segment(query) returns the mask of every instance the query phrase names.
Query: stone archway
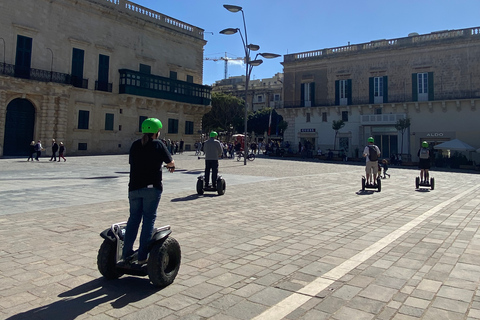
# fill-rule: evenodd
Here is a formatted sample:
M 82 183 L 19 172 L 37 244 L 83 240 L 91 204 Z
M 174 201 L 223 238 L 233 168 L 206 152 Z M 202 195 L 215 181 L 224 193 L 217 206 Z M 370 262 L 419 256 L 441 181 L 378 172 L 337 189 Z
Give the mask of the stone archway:
M 5 128 L 3 156 L 28 156 L 30 143 L 34 138 L 35 108 L 33 104 L 29 100 L 18 98 L 11 101 L 7 106 Z

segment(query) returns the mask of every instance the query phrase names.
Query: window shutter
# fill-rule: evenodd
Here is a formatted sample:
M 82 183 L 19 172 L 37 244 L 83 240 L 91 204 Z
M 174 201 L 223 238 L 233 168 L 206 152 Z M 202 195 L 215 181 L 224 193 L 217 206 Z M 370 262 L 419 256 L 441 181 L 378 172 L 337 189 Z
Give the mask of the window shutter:
M 369 103 L 372 104 L 374 103 L 374 77 L 369 77 Z
M 304 105 L 305 107 L 305 96 L 304 92 L 305 88 L 305 84 L 303 82 L 301 85 L 301 98 L 300 100 L 302 108 Z
M 383 79 L 383 101 L 384 103 L 388 103 L 388 76 L 384 76 Z
M 339 80 L 336 80 L 335 83 L 335 105 L 339 105 L 340 104 L 339 100 L 340 102 L 339 95 L 340 95 L 339 88 Z
M 346 96 L 347 94 L 347 105 L 351 105 L 352 103 L 352 81 L 353 80 L 349 79 L 347 81 Z
M 428 99 L 429 101 L 433 101 L 434 99 L 434 81 L 433 72 L 428 72 Z
M 413 73 L 412 76 L 412 101 L 418 101 L 418 82 L 417 73 Z
M 311 100 L 311 105 L 314 106 L 315 104 L 315 83 L 313 82 L 311 83 L 310 84 L 310 89 L 311 97 L 310 102 Z

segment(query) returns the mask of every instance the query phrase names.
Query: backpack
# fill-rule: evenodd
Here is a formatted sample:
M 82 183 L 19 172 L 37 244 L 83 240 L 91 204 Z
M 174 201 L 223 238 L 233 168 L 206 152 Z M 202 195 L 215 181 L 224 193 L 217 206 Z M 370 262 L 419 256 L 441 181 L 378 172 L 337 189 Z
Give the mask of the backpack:
M 369 150 L 369 161 L 378 161 L 378 155 L 375 147 L 373 146 L 368 146 Z
M 429 150 L 425 148 L 421 148 L 420 151 L 419 158 L 422 159 L 428 159 L 429 157 Z

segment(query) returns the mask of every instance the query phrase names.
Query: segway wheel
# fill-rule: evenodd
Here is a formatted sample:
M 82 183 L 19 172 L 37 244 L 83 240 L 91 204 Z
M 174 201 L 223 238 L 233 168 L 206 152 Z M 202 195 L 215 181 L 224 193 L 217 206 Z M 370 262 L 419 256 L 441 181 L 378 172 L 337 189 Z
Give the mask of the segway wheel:
M 416 189 L 419 189 L 420 179 L 419 177 L 416 177 L 415 184 Z
M 203 183 L 204 183 L 202 179 L 198 179 L 197 182 L 196 186 L 196 190 L 198 195 L 203 195 L 204 193 L 203 187 Z
M 366 182 L 365 178 L 362 178 L 362 191 L 365 191 Z
M 248 155 L 247 158 L 250 162 L 251 161 L 255 160 L 255 155 L 252 153 Z
M 98 269 L 103 276 L 107 279 L 116 279 L 122 276 L 124 274 L 117 271 L 115 258 L 116 252 L 116 244 L 109 240 L 104 240 L 98 252 L 97 259 L 97 265 Z
M 431 190 L 434 190 L 434 187 L 435 183 L 434 178 L 431 178 L 430 180 Z
M 147 264 L 149 280 L 157 287 L 165 287 L 172 284 L 179 270 L 181 261 L 181 250 L 178 242 L 173 237 L 168 237 L 165 241 L 156 243 L 150 252 L 150 256 Z
M 377 188 L 378 192 L 381 192 L 381 179 L 379 176 L 377 179 Z
M 226 187 L 226 183 L 224 179 L 218 179 L 217 182 L 217 191 L 218 195 L 221 195 L 225 194 Z

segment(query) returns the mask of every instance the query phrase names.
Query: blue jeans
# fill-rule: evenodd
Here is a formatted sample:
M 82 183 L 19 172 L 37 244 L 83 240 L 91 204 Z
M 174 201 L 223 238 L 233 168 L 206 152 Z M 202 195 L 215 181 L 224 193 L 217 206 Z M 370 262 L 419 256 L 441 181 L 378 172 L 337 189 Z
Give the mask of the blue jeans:
M 156 220 L 157 209 L 161 196 L 162 190 L 155 188 L 143 188 L 129 192 L 130 214 L 127 224 L 124 241 L 123 256 L 125 258 L 133 254 L 133 246 L 138 233 L 139 226 L 142 219 L 143 218 L 142 228 L 140 236 L 140 244 L 138 252 L 138 261 L 146 260 L 148 254 L 146 246 L 151 239 L 153 233 L 155 220 Z

